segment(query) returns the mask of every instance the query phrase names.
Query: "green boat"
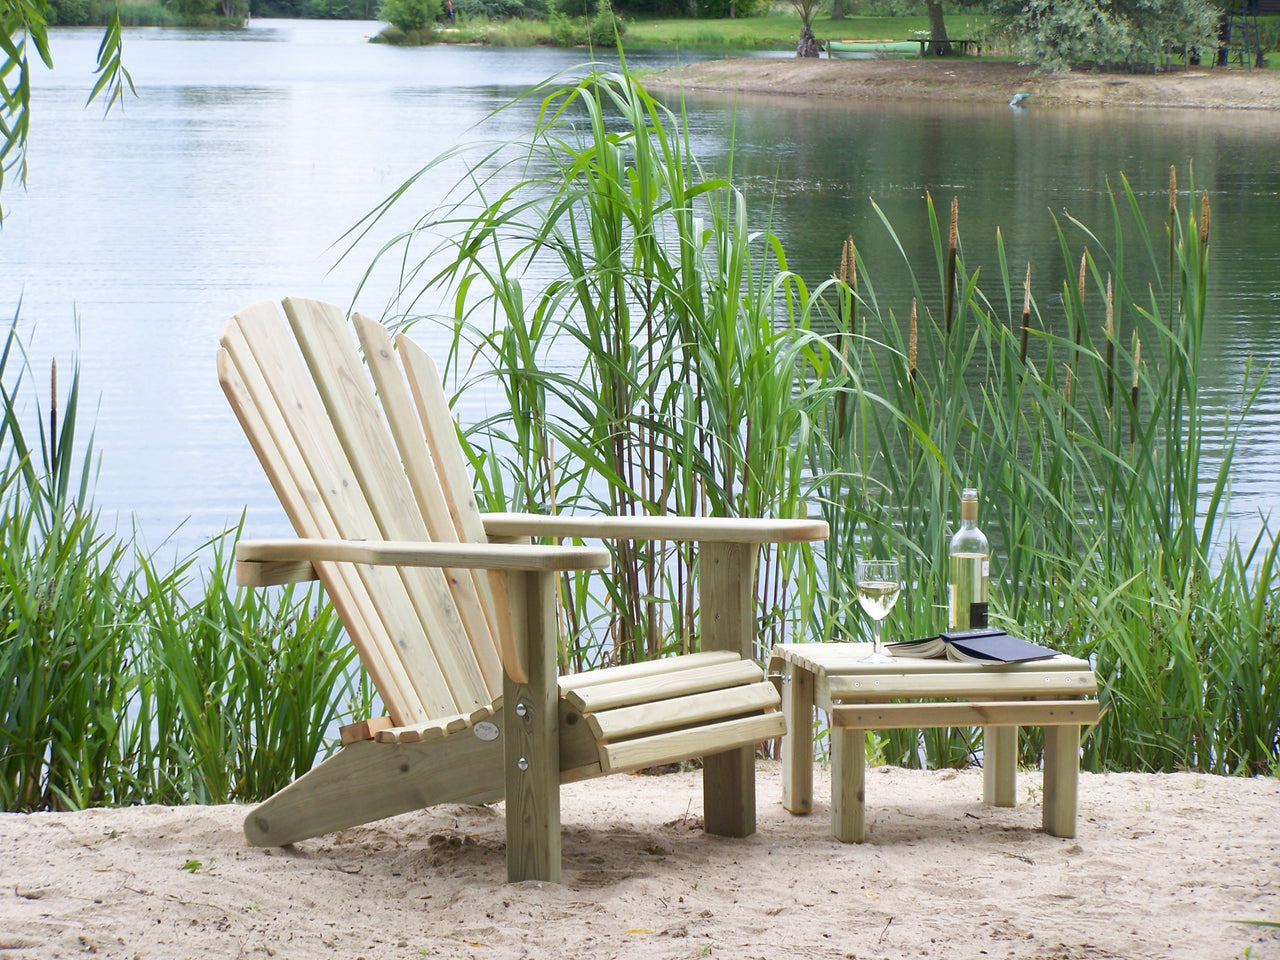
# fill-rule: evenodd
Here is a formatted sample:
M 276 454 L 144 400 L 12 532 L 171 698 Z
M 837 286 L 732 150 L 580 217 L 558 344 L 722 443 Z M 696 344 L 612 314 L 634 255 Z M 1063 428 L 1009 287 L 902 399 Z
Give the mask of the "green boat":
M 826 43 L 829 58 L 852 59 L 885 56 L 921 56 L 922 45 L 919 41 L 911 40 L 900 41 L 888 40 L 879 41 L 871 40 L 845 40 L 841 41 L 831 40 Z

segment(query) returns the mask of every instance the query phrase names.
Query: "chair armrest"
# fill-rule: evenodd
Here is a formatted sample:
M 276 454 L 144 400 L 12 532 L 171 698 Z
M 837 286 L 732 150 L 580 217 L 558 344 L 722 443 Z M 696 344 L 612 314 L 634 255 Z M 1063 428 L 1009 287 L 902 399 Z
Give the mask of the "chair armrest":
M 242 586 L 260 586 L 315 578 L 310 565 L 323 561 L 380 565 L 521 571 L 547 571 L 603 569 L 611 565 L 611 556 L 604 548 L 512 544 L 486 544 L 403 541 L 354 541 L 306 539 L 240 541 L 236 547 L 236 580 Z
M 828 523 L 822 520 L 669 516 L 592 516 L 489 513 L 481 515 L 486 532 L 490 537 L 560 537 L 613 540 L 661 540 L 681 542 L 724 543 L 765 543 L 824 541 L 829 534 Z

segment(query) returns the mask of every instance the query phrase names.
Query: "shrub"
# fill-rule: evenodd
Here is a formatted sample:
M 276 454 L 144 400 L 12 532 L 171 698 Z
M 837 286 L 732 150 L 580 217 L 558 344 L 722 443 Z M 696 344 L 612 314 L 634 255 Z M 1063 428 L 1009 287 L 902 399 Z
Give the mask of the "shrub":
M 616 17 L 607 6 L 587 25 L 587 42 L 594 47 L 616 47 L 625 31 L 625 25 L 621 19 Z
M 46 15 L 48 24 L 66 26 L 83 25 L 90 22 L 90 5 L 89 0 L 58 0 L 50 3 Z
M 384 0 L 379 17 L 401 31 L 408 33 L 424 29 L 435 20 L 441 9 L 441 0 Z
M 1061 72 L 1077 65 L 1087 64 L 1103 68 L 1152 66 L 1160 63 L 1171 51 L 1212 50 L 1216 47 L 1217 10 L 1202 0 L 1035 0 L 1026 3 L 1000 0 L 992 8 L 1002 28 L 1009 34 L 1012 49 L 1022 62 Z

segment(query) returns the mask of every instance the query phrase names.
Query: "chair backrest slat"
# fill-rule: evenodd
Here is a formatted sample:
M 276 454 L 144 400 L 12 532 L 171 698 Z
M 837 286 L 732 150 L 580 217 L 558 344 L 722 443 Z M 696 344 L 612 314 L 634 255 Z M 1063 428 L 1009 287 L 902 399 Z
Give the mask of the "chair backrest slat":
M 483 543 L 488 541 L 472 485 L 471 475 L 459 441 L 439 372 L 432 358 L 404 334 L 396 337 L 396 345 L 402 361 L 424 434 L 431 452 L 460 541 Z M 477 587 L 485 607 L 493 634 L 498 640 L 503 659 L 510 664 L 523 662 L 515 643 L 505 581 L 495 572 L 485 576 L 482 572 L 477 578 Z
M 327 513 L 332 534 L 343 539 L 379 539 L 382 535 L 356 473 L 343 450 L 320 395 L 288 327 L 274 306 L 239 313 L 235 321 L 266 380 L 311 477 L 299 477 L 307 499 L 315 504 L 315 510 Z M 373 633 L 367 641 L 381 645 L 383 631 L 390 642 L 381 650 L 384 657 L 399 659 L 420 702 L 420 711 L 429 719 L 475 709 L 457 702 L 431 644 L 424 642 L 423 627 L 405 581 L 395 568 L 365 565 L 356 568 L 384 630 Z M 349 634 L 358 625 L 346 622 Z
M 375 527 L 348 534 L 352 538 L 424 541 L 431 539 L 366 369 L 354 340 L 349 322 L 337 307 L 316 301 L 293 298 L 284 300 L 284 309 L 338 441 L 355 476 Z M 459 712 L 468 714 L 493 700 L 443 570 L 439 568 L 403 567 L 399 571 L 420 624 L 422 639 L 432 650 Z
M 339 535 L 315 488 L 313 478 L 236 320 L 225 331 L 218 357 L 219 379 L 230 403 L 299 537 L 332 538 Z M 391 717 L 398 724 L 421 723 L 430 720 L 378 614 L 373 600 L 358 570 L 347 564 L 319 563 L 314 566 Z M 278 314 L 274 303 L 262 303 L 241 313 L 263 309 Z
M 459 542 L 459 537 L 429 448 L 390 335 L 385 326 L 357 312 L 352 319 L 370 372 L 419 510 L 432 540 L 439 542 Z M 487 685 L 491 699 L 496 699 L 502 691 L 502 664 L 477 580 L 488 582 L 487 572 L 480 570 L 446 570 L 446 575 L 458 612 Z

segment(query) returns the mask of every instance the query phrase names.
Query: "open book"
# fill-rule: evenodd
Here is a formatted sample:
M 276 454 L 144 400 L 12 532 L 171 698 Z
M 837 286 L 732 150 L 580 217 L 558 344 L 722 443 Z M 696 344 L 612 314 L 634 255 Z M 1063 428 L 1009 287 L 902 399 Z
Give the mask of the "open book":
M 1048 659 L 1058 655 L 1057 651 L 1010 635 L 996 628 L 980 628 L 975 630 L 944 632 L 937 636 L 918 640 L 886 644 L 887 653 L 895 657 L 930 659 L 945 658 L 953 661 L 981 663 L 1013 663 Z

